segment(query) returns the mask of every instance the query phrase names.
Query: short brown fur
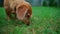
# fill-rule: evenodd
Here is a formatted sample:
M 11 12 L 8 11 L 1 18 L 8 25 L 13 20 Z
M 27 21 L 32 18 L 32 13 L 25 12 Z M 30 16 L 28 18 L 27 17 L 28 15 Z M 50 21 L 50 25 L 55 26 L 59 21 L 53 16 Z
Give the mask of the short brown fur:
M 22 20 L 23 22 L 28 25 L 30 24 L 30 18 L 32 14 L 32 8 L 31 8 L 31 5 L 27 2 L 25 0 L 4 0 L 4 6 L 9 21 L 11 19 L 11 14 L 14 14 L 15 15 L 15 18 L 18 18 L 19 20 Z M 14 10 L 16 8 L 16 11 Z M 27 9 L 27 12 L 26 12 L 26 9 Z M 24 18 L 22 18 L 22 15 Z M 25 12 L 26 12 L 26 13 Z M 24 15 L 25 15 L 25 16 Z M 18 17 L 19 17 L 19 18 Z M 21 18 L 20 17 L 21 17 Z M 22 19 L 21 19 L 22 18 Z

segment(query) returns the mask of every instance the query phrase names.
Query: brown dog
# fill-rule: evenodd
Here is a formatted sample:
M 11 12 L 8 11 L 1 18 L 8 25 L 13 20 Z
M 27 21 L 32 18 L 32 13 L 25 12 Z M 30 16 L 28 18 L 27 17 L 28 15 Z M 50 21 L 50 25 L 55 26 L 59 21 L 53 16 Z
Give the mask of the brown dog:
M 32 9 L 29 3 L 24 0 L 4 0 L 4 7 L 6 11 L 7 17 L 8 15 L 8 21 L 11 17 L 12 12 L 15 16 L 15 19 L 17 16 L 18 19 L 23 21 L 25 24 L 29 25 L 30 21 L 31 20 L 29 20 L 32 14 Z

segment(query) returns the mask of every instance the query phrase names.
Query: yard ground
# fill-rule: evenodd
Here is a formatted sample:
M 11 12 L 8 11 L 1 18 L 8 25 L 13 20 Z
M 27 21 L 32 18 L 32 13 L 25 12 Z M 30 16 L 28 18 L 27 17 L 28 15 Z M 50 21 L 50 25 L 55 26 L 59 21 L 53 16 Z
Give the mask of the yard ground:
M 33 14 L 32 15 L 31 20 L 30 18 L 31 22 L 30 26 L 25 26 L 27 25 L 22 22 L 18 20 L 19 21 L 15 21 L 13 18 L 9 23 L 6 19 L 7 18 L 6 15 L 5 11 L 3 7 L 0 7 L 0 34 L 60 34 L 60 8 L 52 7 L 32 7 Z

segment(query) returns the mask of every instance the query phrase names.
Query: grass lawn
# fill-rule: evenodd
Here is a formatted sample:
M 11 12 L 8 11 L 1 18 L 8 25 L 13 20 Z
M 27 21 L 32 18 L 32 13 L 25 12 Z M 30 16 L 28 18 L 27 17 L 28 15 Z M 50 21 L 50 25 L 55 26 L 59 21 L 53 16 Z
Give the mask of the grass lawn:
M 9 22 L 5 19 L 7 18 L 6 15 L 5 11 L 3 7 L 0 7 L 0 34 L 60 34 L 60 8 L 50 7 L 32 7 L 33 14 L 32 15 L 31 20 L 30 18 L 31 22 L 30 26 L 26 26 L 26 24 L 24 24 L 24 23 L 20 21 L 16 21 L 13 19 Z

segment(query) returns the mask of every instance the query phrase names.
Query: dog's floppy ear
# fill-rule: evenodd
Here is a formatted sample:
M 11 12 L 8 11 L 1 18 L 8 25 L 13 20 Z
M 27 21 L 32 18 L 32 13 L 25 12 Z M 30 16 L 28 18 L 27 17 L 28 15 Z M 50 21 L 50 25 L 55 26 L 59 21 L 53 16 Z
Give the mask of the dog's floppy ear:
M 28 9 L 25 5 L 21 5 L 23 6 L 18 7 L 16 11 L 17 17 L 19 19 L 23 20 L 25 18 L 26 12 L 27 14 Z

